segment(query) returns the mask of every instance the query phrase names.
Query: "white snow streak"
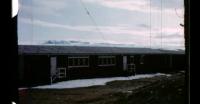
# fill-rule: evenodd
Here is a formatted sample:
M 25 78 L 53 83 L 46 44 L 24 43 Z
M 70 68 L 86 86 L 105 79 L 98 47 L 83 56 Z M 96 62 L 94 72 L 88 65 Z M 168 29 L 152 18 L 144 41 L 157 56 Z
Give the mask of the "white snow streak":
M 168 77 L 172 75 L 166 74 L 158 73 L 156 74 L 144 74 L 132 76 L 126 77 L 116 77 L 106 78 L 102 78 L 86 79 L 74 80 L 66 81 L 55 83 L 51 85 L 46 85 L 34 87 L 32 88 L 41 89 L 58 89 L 73 88 L 87 87 L 91 86 L 100 85 L 104 85 L 108 82 L 119 80 L 129 80 L 136 79 L 145 78 L 149 78 L 157 76 L 162 76 L 160 75 L 168 76 Z

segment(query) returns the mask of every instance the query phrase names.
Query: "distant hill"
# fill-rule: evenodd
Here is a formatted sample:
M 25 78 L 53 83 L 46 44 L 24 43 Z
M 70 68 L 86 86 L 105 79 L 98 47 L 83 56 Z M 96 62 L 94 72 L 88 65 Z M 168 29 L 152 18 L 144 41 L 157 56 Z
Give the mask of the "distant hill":
M 88 46 L 103 47 L 124 47 L 139 48 L 146 48 L 141 46 L 137 46 L 134 44 L 122 44 L 106 43 L 95 43 L 82 41 L 74 40 L 50 40 L 46 41 L 39 45 L 50 45 L 65 46 Z M 182 49 L 166 48 L 163 50 L 173 50 L 181 52 L 183 52 L 186 50 Z M 160 49 L 158 48 L 152 48 L 155 49 Z
M 75 46 L 99 46 L 114 47 L 135 47 L 135 45 L 133 44 L 120 44 L 106 43 L 96 43 L 86 42 L 80 41 L 68 40 L 70 41 L 62 40 L 49 40 L 45 42 L 44 41 L 43 45 L 60 45 Z

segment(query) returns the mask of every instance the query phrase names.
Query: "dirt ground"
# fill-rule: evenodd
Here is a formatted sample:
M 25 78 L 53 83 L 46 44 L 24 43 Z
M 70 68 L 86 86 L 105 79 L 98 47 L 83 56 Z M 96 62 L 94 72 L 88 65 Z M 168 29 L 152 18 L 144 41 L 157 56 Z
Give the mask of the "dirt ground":
M 175 73 L 168 77 L 166 76 L 158 76 L 151 78 L 136 79 L 132 80 L 124 81 L 114 81 L 110 82 L 103 86 L 95 86 L 82 88 L 64 89 L 55 90 L 49 89 L 50 90 L 44 89 L 31 89 L 27 92 L 22 95 L 20 95 L 20 104 L 186 104 L 187 97 L 186 96 L 186 91 L 187 93 L 185 82 L 185 75 L 182 71 L 181 73 Z

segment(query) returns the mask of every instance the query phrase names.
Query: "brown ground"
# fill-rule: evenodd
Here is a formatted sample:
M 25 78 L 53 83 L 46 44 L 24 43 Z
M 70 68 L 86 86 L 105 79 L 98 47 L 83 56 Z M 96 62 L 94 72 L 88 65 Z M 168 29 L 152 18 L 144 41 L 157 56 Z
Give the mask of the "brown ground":
M 173 73 L 171 77 L 163 76 L 159 76 L 151 78 L 138 79 L 126 81 L 115 81 L 107 83 L 105 86 L 95 86 L 83 88 L 66 89 L 58 90 L 47 90 L 31 89 L 26 93 L 20 97 L 21 104 L 183 104 L 186 102 L 186 98 L 185 94 L 186 94 L 184 73 L 175 73 L 174 75 Z

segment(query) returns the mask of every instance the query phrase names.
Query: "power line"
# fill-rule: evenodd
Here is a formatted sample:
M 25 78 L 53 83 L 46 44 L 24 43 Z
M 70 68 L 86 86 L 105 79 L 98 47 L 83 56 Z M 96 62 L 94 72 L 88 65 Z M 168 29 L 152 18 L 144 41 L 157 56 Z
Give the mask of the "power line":
M 147 48 L 148 48 L 148 43 L 145 41 L 148 41 L 148 39 L 146 35 L 148 35 L 149 31 L 148 32 L 148 28 L 146 28 L 146 33 L 145 31 L 146 34 L 144 38 L 144 47 Z M 148 8 L 149 10 L 148 6 L 148 2 L 145 7 L 145 9 L 147 13 L 146 12 L 147 17 L 148 17 Z M 147 18 L 145 18 L 147 23 L 145 24 L 148 24 L 148 18 Z
M 91 20 L 95 26 L 96 30 L 103 36 L 102 33 L 98 27 L 97 23 L 96 22 L 91 14 L 88 9 L 85 5 L 82 0 L 80 0 L 81 4 L 89 17 L 90 17 Z M 103 38 L 104 38 L 105 37 L 103 37 Z
M 105 40 L 106 40 L 103 34 L 100 29 L 99 29 L 97 24 L 95 20 L 89 10 L 86 6 L 82 0 L 80 0 L 80 2 L 87 14 L 88 15 L 95 26 L 96 29 L 102 37 L 104 41 Z M 110 50 L 111 48 L 111 52 L 113 52 L 113 48 L 111 46 Z
M 34 25 L 33 20 L 33 1 L 31 1 L 31 45 L 33 45 L 33 30 L 34 26 L 32 25 Z
M 150 18 L 150 30 L 149 37 L 150 41 L 149 39 L 150 42 L 149 44 L 150 46 L 149 47 L 151 48 L 151 0 L 149 0 L 149 6 L 150 14 L 149 12 Z
M 160 23 L 161 27 L 161 50 L 162 48 L 162 42 L 163 44 L 162 39 L 163 37 L 162 34 L 163 36 L 162 31 L 162 16 L 163 18 L 162 14 L 163 10 L 162 12 L 163 5 L 162 7 L 162 0 L 161 1 L 161 22 L 160 20 L 161 24 Z

